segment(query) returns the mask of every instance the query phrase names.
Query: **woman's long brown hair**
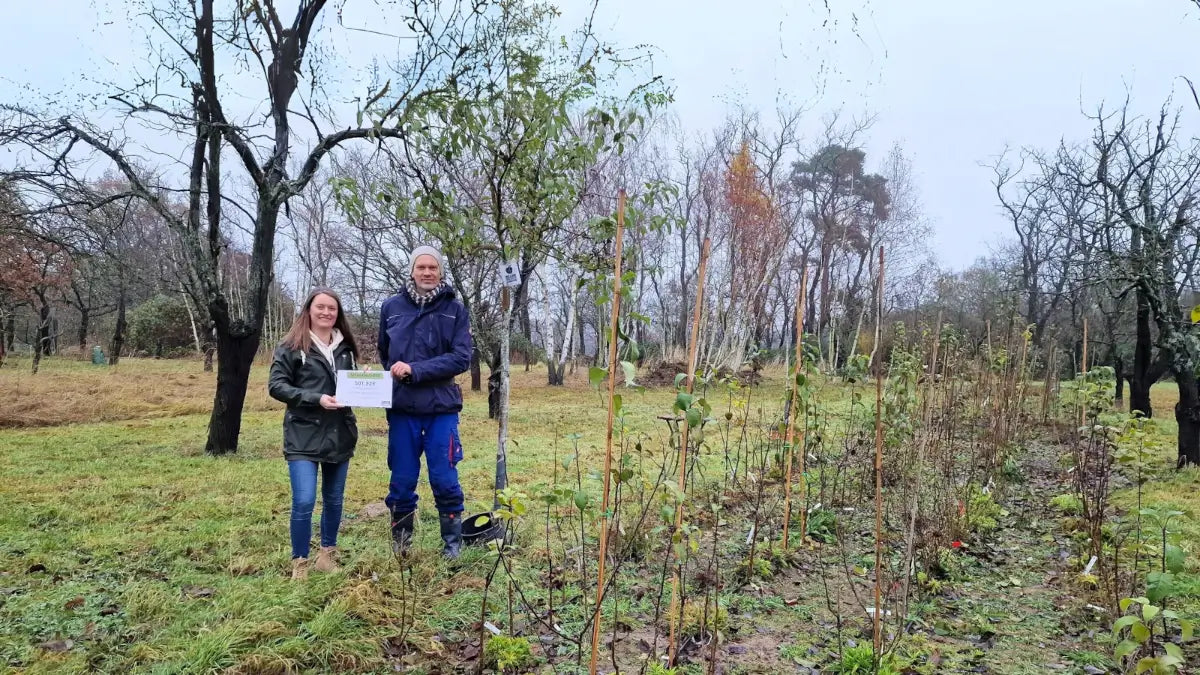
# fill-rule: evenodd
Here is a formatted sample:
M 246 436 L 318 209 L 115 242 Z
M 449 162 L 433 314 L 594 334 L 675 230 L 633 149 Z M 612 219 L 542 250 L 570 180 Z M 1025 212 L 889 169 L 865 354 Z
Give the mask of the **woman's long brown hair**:
M 307 354 L 313 344 L 310 332 L 312 328 L 310 312 L 312 303 L 317 295 L 326 295 L 334 299 L 337 306 L 337 316 L 334 326 L 342 335 L 343 343 L 347 344 L 357 359 L 359 354 L 352 330 L 349 325 L 340 296 L 332 290 L 327 288 L 316 288 L 310 292 L 301 309 L 288 332 L 281 341 L 281 345 L 293 350 L 298 350 Z

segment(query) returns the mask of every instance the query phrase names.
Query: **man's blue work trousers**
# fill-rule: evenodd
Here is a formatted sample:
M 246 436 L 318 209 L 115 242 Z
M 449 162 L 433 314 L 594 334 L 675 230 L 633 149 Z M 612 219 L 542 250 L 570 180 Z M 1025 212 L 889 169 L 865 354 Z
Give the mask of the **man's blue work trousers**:
M 418 499 L 416 488 L 420 472 L 420 457 L 424 453 L 429 474 L 429 480 L 437 509 L 441 514 L 461 513 L 464 509 L 464 500 L 456 466 L 464 455 L 458 432 L 459 415 L 455 413 L 430 415 L 413 415 L 388 411 L 388 466 L 391 472 L 389 492 L 385 502 L 393 511 L 406 512 L 415 510 Z

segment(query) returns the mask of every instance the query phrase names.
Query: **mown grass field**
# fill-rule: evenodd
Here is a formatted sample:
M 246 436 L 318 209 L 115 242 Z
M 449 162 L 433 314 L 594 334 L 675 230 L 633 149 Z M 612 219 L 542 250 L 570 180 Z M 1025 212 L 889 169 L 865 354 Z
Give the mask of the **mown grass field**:
M 6 464 L 0 487 L 0 671 L 184 673 L 235 672 L 459 672 L 471 666 L 484 578 L 491 566 L 484 551 L 472 548 L 454 569 L 439 560 L 436 520 L 425 483 L 411 584 L 421 598 L 407 650 L 400 649 L 398 590 L 405 583 L 390 552 L 386 518 L 367 515 L 387 490 L 383 411 L 359 410 L 361 440 L 347 483 L 342 572 L 295 584 L 288 579 L 289 486 L 280 448 L 282 407 L 265 394 L 265 367 L 255 367 L 238 454 L 215 459 L 202 453 L 214 377 L 194 361 L 126 360 L 116 369 L 51 358 L 36 377 L 19 360 L 0 368 L 0 385 L 10 404 L 0 410 L 0 449 Z M 1008 494 L 1003 521 L 984 554 L 963 558 L 961 579 L 950 594 L 917 604 L 922 631 L 903 646 L 913 672 L 1076 673 L 1107 666 L 1105 637 L 1068 583 L 1070 562 L 1062 558 L 1064 536 L 1046 500 L 1063 489 L 1054 446 L 1032 442 L 1021 462 L 1027 477 Z M 832 625 L 818 568 L 802 563 L 753 590 L 729 588 L 722 600 L 732 614 L 726 672 L 801 672 L 830 663 Z M 581 372 L 562 388 L 547 388 L 544 371 L 515 368 L 509 472 L 512 485 L 525 489 L 547 484 L 563 458 L 577 451 L 585 467 L 601 465 L 606 405 Z M 1193 573 L 1200 548 L 1200 471 L 1173 472 L 1173 422 L 1162 421 L 1144 501 L 1179 506 Z M 461 430 L 467 457 L 460 468 L 470 511 L 490 510 L 495 437 L 483 394 L 468 392 Z M 660 443 L 667 426 L 655 417 L 670 411 L 674 391 L 625 392 L 626 438 Z M 634 637 L 651 610 L 646 591 L 653 580 L 633 577 L 622 583 L 620 612 Z M 778 375 L 756 390 L 751 406 L 776 411 L 783 389 Z M 1170 417 L 1172 387 L 1160 384 L 1154 391 L 1157 410 Z M 586 603 L 561 608 L 563 622 L 584 620 Z M 827 384 L 821 393 L 836 408 L 845 395 L 840 385 Z M 534 511 L 525 544 L 532 544 L 543 524 Z M 1188 608 L 1195 610 L 1200 587 L 1191 575 Z M 535 643 L 535 656 L 544 657 L 555 647 Z M 533 672 L 564 672 L 564 666 L 540 665 Z M 1133 493 L 1123 488 L 1115 500 L 1128 506 Z

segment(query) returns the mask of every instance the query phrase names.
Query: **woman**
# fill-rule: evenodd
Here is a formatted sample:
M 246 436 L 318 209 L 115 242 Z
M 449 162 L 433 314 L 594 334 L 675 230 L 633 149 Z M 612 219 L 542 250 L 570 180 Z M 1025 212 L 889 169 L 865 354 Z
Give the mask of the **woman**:
M 336 549 L 338 528 L 341 520 L 344 488 L 350 459 L 356 446 L 358 434 L 354 413 L 336 400 L 336 371 L 356 369 L 357 347 L 343 312 L 339 296 L 330 289 L 315 289 L 308 297 L 289 331 L 275 352 L 269 379 L 269 392 L 272 397 L 287 404 L 284 420 L 284 456 L 288 463 L 292 494 L 292 506 L 290 528 L 294 581 L 307 578 L 313 510 L 315 505 L 318 471 L 322 474 L 322 510 L 320 528 L 321 545 L 314 567 L 321 572 L 336 572 Z

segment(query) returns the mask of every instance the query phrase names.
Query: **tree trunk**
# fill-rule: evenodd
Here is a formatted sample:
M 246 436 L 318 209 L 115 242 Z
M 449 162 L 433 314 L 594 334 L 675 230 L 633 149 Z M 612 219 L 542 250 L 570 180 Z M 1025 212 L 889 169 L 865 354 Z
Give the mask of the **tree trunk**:
M 568 318 L 562 334 L 562 342 L 557 355 L 553 339 L 555 334 L 554 327 L 548 320 L 547 325 L 547 352 L 546 357 L 548 377 L 548 386 L 562 386 L 565 381 L 566 365 L 570 352 L 577 312 L 577 303 L 580 284 L 573 281 L 572 285 L 573 289 L 568 310 Z M 548 299 L 546 304 L 547 316 L 551 315 Z
M 532 327 L 530 308 L 531 302 L 529 297 L 531 282 L 527 277 L 523 277 L 521 285 L 515 289 L 513 302 L 517 310 L 519 331 L 528 343 L 533 344 Z M 525 355 L 526 365 L 530 358 Z M 522 267 L 522 273 L 527 274 L 526 270 Z
M 547 384 L 550 386 L 562 386 L 564 379 L 564 374 L 565 368 L 557 363 L 551 347 L 547 352 L 546 364 L 547 368 Z
M 81 307 L 80 323 L 78 333 L 78 342 L 81 353 L 86 359 L 88 357 L 87 350 L 88 336 L 90 325 L 90 312 L 89 308 Z
M 1129 409 L 1130 413 L 1140 411 L 1145 417 L 1152 417 L 1152 412 L 1150 393 L 1152 382 L 1147 381 L 1132 374 L 1128 379 L 1129 385 Z
M 1193 373 L 1187 372 L 1177 373 L 1177 382 L 1179 393 L 1179 401 L 1174 409 L 1178 426 L 1178 469 L 1188 465 L 1200 465 L 1200 386 Z
M 15 315 L 10 315 L 8 318 L 6 327 L 4 332 L 5 348 L 6 353 L 14 350 L 15 346 L 15 336 L 16 332 L 15 327 Z
M 126 316 L 126 293 L 123 284 L 119 292 L 116 325 L 110 347 L 109 365 L 114 366 L 118 364 L 125 340 L 125 332 L 127 327 Z
M 572 358 L 573 356 L 572 367 L 574 369 L 574 364 L 581 354 L 585 353 L 585 321 L 581 319 L 577 324 L 577 337 L 578 341 L 573 347 Z
M 49 328 L 50 324 L 50 308 L 49 304 L 44 297 L 40 297 L 41 302 L 38 308 L 39 316 L 39 322 L 35 341 L 32 368 L 32 373 L 36 375 L 39 370 L 41 360 L 43 355 L 48 353 L 50 342 Z
M 186 292 L 181 283 L 181 294 L 188 316 L 193 336 L 196 353 L 199 354 L 203 352 L 202 345 L 199 336 L 199 332 L 196 319 Z
M 222 297 L 214 304 L 210 299 L 209 316 L 214 319 L 217 353 L 217 383 L 205 452 L 214 456 L 235 453 L 237 449 L 243 408 L 251 367 L 260 345 L 264 323 L 269 306 L 269 296 L 273 274 L 271 264 L 279 204 L 268 202 L 260 195 L 258 222 L 252 247 L 251 264 L 247 274 L 249 302 L 252 311 L 247 319 L 232 319 Z M 218 208 L 220 204 L 210 204 L 210 210 Z
M 680 234 L 680 263 L 678 271 L 678 281 L 680 289 L 680 299 L 673 339 L 675 344 L 683 349 L 687 349 L 688 333 L 688 323 L 690 319 L 688 275 L 689 271 L 688 262 L 687 228 L 686 224 L 681 227 Z M 664 354 L 668 353 L 664 348 Z M 580 335 L 582 340 L 582 329 Z
M 1125 371 L 1123 358 L 1116 357 L 1113 359 L 1116 383 L 1114 400 L 1116 407 L 1120 409 L 1124 409 L 1124 401 Z
M 247 390 L 251 366 L 259 346 L 260 334 L 254 331 L 240 335 L 234 334 L 230 331 L 219 331 L 217 338 L 217 383 L 206 448 L 206 452 L 211 455 L 222 455 L 236 452 L 241 424 L 243 406 Z
M 37 349 L 40 353 L 39 355 L 48 355 L 52 353 L 51 330 L 51 314 L 49 302 L 43 300 L 39 307 L 39 321 L 37 337 Z
M 494 510 L 499 510 L 500 505 L 498 499 L 499 492 L 507 487 L 507 444 L 510 389 L 510 350 L 512 319 L 512 310 L 508 302 L 509 289 L 505 288 L 503 292 L 501 329 L 499 351 L 499 367 L 497 371 L 499 375 L 498 408 L 496 418 L 498 422 L 497 449 L 494 484 Z
M 576 310 L 573 302 L 571 308 L 567 326 L 564 331 L 562 350 L 556 364 L 552 354 L 547 358 L 548 374 L 548 384 L 552 386 L 563 386 L 565 382 L 565 377 L 570 354 L 574 338 L 573 333 Z
M 826 368 L 827 372 L 832 370 L 832 331 L 830 327 L 831 314 L 830 301 L 830 284 L 829 280 L 830 270 L 830 254 L 827 243 L 822 243 L 821 256 L 818 268 L 819 280 L 818 285 L 819 289 L 819 318 L 816 324 L 819 343 L 822 349 L 822 357 L 826 362 Z
M 1130 378 L 1130 413 L 1137 411 L 1147 418 L 1153 418 L 1153 413 L 1150 401 L 1150 388 L 1153 383 L 1148 376 L 1152 366 L 1151 309 L 1145 292 L 1139 288 L 1136 293 L 1136 334 L 1133 369 Z
M 565 378 L 565 364 L 560 365 L 551 360 L 547 360 L 548 385 L 553 386 L 563 386 Z
M 489 419 L 495 419 L 499 416 L 500 400 L 501 376 L 498 367 L 489 374 L 488 383 L 488 409 Z
M 478 346 L 472 350 L 470 365 L 470 387 L 471 391 L 479 392 L 482 388 L 481 361 Z

